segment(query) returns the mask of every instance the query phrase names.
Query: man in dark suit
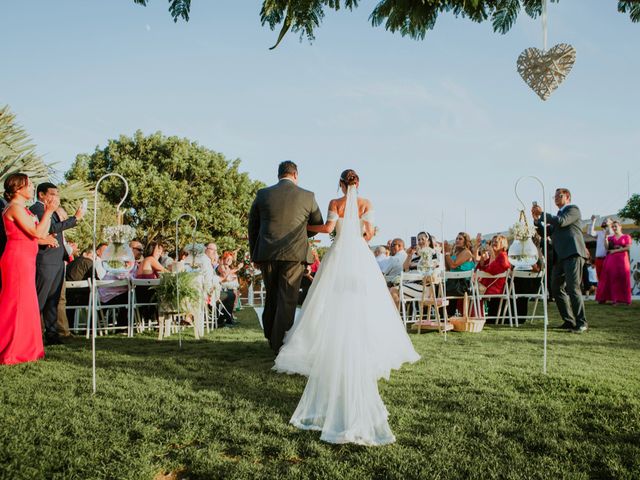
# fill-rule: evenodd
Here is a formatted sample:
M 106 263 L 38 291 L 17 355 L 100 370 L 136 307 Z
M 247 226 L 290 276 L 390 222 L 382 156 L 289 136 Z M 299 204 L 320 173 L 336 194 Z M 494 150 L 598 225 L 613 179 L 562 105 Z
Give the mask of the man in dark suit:
M 313 262 L 308 237 L 315 234 L 307 231 L 307 225 L 320 225 L 324 223 L 313 193 L 298 187 L 298 173 L 296 164 L 290 161 L 280 163 L 278 170 L 279 183 L 259 190 L 250 210 L 248 227 L 251 260 L 257 264 L 262 272 L 266 295 L 262 319 L 265 336 L 268 340 L 271 348 L 277 353 L 282 345 L 285 334 L 293 325 L 301 281 L 307 263 Z
M 587 257 L 587 251 L 584 241 L 581 225 L 581 214 L 579 208 L 571 203 L 571 194 L 569 190 L 564 188 L 558 188 L 555 193 L 555 202 L 559 210 L 556 216 L 546 213 L 536 204 L 532 209 L 532 215 L 539 233 L 543 236 L 543 222 L 547 224 L 547 232 L 550 237 L 556 259 L 551 278 L 551 289 L 559 312 L 564 322 L 560 328 L 570 330 L 576 333 L 583 333 L 588 329 L 581 289 L 581 281 L 584 262 Z
M 58 242 L 57 248 L 40 245 L 36 260 L 36 286 L 40 310 L 44 322 L 45 332 L 45 344 L 51 345 L 61 343 L 57 328 L 57 309 L 64 278 L 64 262 L 69 259 L 64 244 L 63 230 L 74 227 L 84 214 L 83 208 L 79 208 L 74 216 L 62 221 L 55 211 L 51 218 L 50 234 L 55 234 Z M 37 201 L 29 208 L 40 220 L 44 214 L 44 201 L 52 197 L 59 197 L 57 186 L 48 182 L 37 185 Z

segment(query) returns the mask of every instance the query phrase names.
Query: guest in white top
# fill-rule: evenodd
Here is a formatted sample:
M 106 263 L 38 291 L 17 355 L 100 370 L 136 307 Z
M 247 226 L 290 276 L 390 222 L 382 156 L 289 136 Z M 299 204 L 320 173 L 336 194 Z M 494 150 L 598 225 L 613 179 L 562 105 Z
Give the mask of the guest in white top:
M 605 243 L 605 239 L 612 234 L 611 226 L 612 224 L 612 219 L 608 217 L 603 220 L 601 224 L 601 230 L 596 231 L 595 225 L 597 217 L 596 215 L 591 215 L 591 224 L 588 231 L 589 235 L 596 237 L 596 245 L 595 260 L 594 264 L 595 266 L 597 277 L 600 278 L 605 257 L 607 256 L 607 249 Z
M 381 245 L 376 247 L 374 251 L 374 255 L 379 266 L 381 270 L 383 270 L 385 266 L 387 261 L 389 258 L 387 250 L 387 246 Z
M 390 251 L 391 257 L 386 262 L 382 271 L 388 286 L 392 286 L 401 274 L 405 260 L 406 260 L 407 254 L 404 248 L 404 242 L 401 238 L 396 238 L 391 242 Z

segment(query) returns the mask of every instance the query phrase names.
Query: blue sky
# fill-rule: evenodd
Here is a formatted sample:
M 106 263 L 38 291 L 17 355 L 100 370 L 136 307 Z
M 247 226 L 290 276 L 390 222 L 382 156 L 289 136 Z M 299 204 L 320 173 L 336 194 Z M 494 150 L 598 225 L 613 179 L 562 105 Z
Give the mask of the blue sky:
M 4 39 L 1 44 L 0 104 L 9 104 L 33 138 L 46 160 L 66 170 L 78 153 L 88 153 L 121 134 L 130 135 L 136 130 L 188 137 L 241 163 L 252 178 L 273 183 L 278 162 L 288 158 L 299 164 L 301 186 L 315 191 L 322 211 L 337 191 L 337 177 L 344 168 L 355 168 L 361 176 L 361 194 L 374 201 L 380 243 L 393 236 L 408 237 L 425 228 L 440 237 L 442 217 L 446 238 L 465 228 L 473 235 L 505 229 L 517 219 L 518 205 L 512 188 L 521 175 L 537 175 L 546 183 L 548 200 L 556 186 L 570 187 L 584 215 L 614 213 L 626 203 L 628 182 L 632 193 L 640 191 L 640 56 L 640 26 L 617 12 L 615 0 L 564 0 L 549 7 L 549 46 L 563 42 L 575 45 L 578 60 L 564 84 L 544 103 L 527 87 L 516 72 L 516 58 L 527 47 L 542 47 L 541 22 L 522 15 L 507 36 L 493 33 L 489 23 L 478 24 L 444 15 L 423 42 L 371 27 L 367 17 L 376 2 L 363 2 L 355 12 L 328 13 L 312 44 L 290 33 L 276 51 L 268 51 L 278 34 L 259 24 L 260 1 L 232 0 L 194 0 L 191 21 L 172 23 L 165 0 L 152 0 L 147 8 L 134 5 L 132 0 L 24 0 L 0 5 Z M 523 182 L 520 192 L 527 205 L 543 196 L 534 182 Z

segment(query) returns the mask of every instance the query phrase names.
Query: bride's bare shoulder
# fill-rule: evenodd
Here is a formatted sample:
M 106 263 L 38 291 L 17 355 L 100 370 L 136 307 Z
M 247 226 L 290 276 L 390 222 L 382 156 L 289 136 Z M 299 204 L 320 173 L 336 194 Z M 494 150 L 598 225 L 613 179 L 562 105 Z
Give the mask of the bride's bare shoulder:
M 362 197 L 358 197 L 358 202 L 361 212 L 362 210 L 367 211 L 372 208 L 372 204 L 370 200 Z

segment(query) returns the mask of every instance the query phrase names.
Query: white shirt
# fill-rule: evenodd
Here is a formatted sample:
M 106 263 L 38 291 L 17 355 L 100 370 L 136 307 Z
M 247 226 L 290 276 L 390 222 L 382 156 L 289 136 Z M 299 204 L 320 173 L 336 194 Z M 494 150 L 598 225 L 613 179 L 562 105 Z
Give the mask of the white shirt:
M 404 263 L 407 257 L 406 251 L 402 250 L 393 256 L 389 257 L 382 271 L 385 277 L 388 282 L 392 282 L 398 277 L 399 277 L 402 271 Z

